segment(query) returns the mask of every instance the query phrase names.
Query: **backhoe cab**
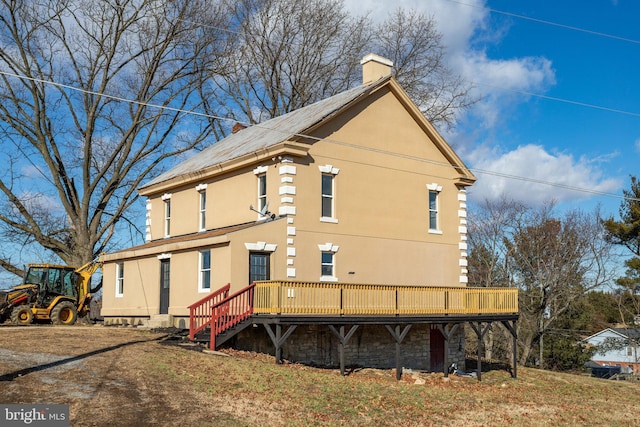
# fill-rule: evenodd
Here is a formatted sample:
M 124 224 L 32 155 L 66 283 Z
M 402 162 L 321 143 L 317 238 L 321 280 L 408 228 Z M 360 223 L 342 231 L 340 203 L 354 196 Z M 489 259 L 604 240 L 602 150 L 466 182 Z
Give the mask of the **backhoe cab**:
M 97 269 L 101 267 L 101 262 L 97 258 L 79 268 L 67 266 L 48 264 L 30 264 L 21 284 L 8 291 L 0 292 L 0 324 L 10 317 L 12 323 L 16 325 L 25 325 L 31 323 L 35 320 L 44 321 L 50 320 L 55 325 L 73 325 L 79 317 L 83 317 L 87 315 L 91 298 L 91 278 Z

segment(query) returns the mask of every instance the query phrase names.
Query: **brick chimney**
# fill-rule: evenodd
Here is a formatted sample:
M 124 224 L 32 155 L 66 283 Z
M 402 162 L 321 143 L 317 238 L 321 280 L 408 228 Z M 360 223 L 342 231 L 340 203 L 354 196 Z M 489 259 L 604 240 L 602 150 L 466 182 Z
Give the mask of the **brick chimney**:
M 234 134 L 240 131 L 241 130 L 246 128 L 246 126 L 240 123 L 236 122 L 232 128 L 232 133 Z
M 391 68 L 393 65 L 393 61 L 375 54 L 369 54 L 361 59 L 363 79 L 363 84 L 369 84 L 385 76 L 391 75 Z

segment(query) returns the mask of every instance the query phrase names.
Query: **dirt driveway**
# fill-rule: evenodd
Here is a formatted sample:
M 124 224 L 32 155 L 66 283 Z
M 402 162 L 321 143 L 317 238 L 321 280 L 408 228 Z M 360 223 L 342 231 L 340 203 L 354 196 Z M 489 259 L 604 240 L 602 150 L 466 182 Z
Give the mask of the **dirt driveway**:
M 99 326 L 52 327 L 48 326 L 12 327 L 2 325 L 0 329 L 0 403 L 19 404 L 69 404 L 71 426 L 137 426 L 160 425 L 240 425 L 209 406 L 200 404 L 202 397 L 189 388 L 171 383 L 168 390 L 167 378 L 157 373 L 158 369 L 147 369 L 145 354 L 161 355 L 186 351 L 176 345 L 176 341 L 165 333 Z

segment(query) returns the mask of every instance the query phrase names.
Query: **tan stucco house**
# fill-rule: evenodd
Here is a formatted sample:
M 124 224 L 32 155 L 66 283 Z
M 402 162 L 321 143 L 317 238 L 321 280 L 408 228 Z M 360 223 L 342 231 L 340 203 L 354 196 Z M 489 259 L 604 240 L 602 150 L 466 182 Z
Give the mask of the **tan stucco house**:
M 363 85 L 277 118 L 233 133 L 143 186 L 138 192 L 147 198 L 146 244 L 103 256 L 103 315 L 107 320 L 144 318 L 164 312 L 178 318 L 188 316 L 187 306 L 211 291 L 229 283 L 236 290 L 255 280 L 271 279 L 300 281 L 445 286 L 466 286 L 466 188 L 476 179 L 391 76 L 391 63 L 371 54 L 363 59 Z
M 476 179 L 391 75 L 391 62 L 376 55 L 363 57 L 363 85 L 255 126 L 235 128 L 235 132 L 142 186 L 138 193 L 147 198 L 146 243 L 103 256 L 103 315 L 107 323 L 138 324 L 165 314 L 176 327 L 189 326 L 189 305 L 229 283 L 233 292 L 260 280 L 324 283 L 409 285 L 439 287 L 465 287 L 467 282 L 466 255 L 466 190 Z M 458 352 L 463 351 L 461 342 L 453 340 Z

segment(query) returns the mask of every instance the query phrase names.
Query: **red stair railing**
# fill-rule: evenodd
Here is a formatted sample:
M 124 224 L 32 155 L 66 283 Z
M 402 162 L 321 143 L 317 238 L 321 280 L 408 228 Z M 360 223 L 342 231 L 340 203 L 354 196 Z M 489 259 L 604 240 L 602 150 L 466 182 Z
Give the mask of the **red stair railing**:
M 187 307 L 190 309 L 190 327 L 189 336 L 190 340 L 194 340 L 196 334 L 210 325 L 212 316 L 212 307 L 216 304 L 228 297 L 230 288 L 230 283 Z
M 212 309 L 211 326 L 210 331 L 211 335 L 210 340 L 210 349 L 215 350 L 215 340 L 218 335 L 248 318 L 253 314 L 253 304 L 255 283 L 253 283 L 232 295 L 228 296 L 221 301 L 213 305 Z

